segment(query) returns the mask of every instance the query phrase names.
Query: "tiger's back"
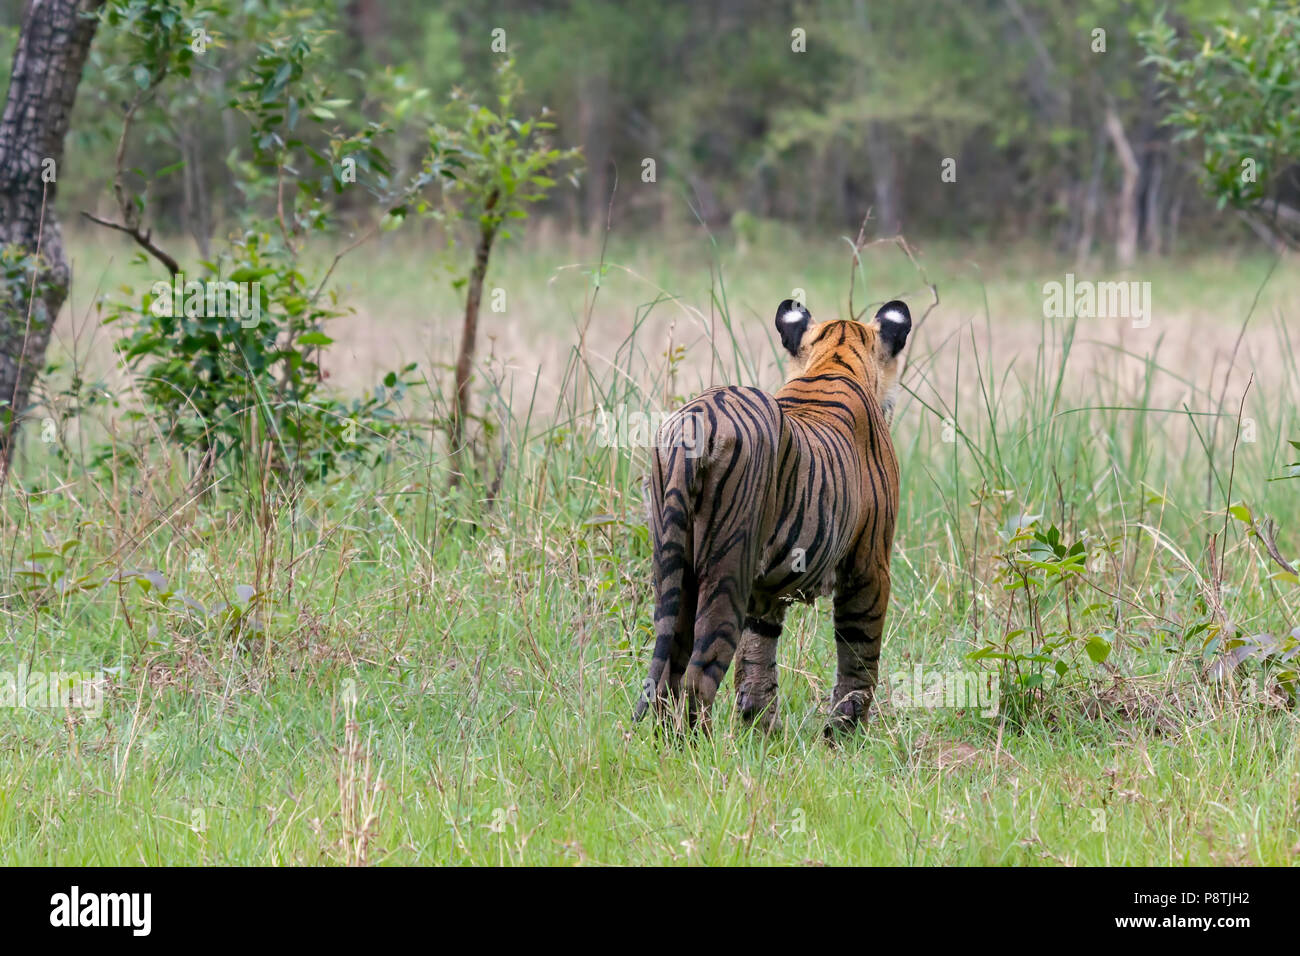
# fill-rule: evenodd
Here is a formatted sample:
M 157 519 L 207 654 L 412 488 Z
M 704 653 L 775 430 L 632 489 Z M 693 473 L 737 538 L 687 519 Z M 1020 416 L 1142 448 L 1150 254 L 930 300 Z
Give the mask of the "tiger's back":
M 636 716 L 652 706 L 693 724 L 703 722 L 732 659 L 738 659 L 737 690 L 741 716 L 775 725 L 776 645 L 787 604 L 834 592 L 839 671 L 833 703 L 838 725 L 857 722 L 871 701 L 888 590 L 888 563 L 899 493 L 898 469 L 885 416 L 893 366 L 911 324 L 903 303 L 889 303 L 873 323 L 831 322 L 813 325 L 806 309 L 786 301 L 778 311 L 777 327 L 794 359 L 794 373 L 775 397 L 755 388 L 725 387 L 704 392 L 665 422 L 652 456 L 647 500 L 654 550 L 656 648 Z M 895 318 L 882 331 L 881 316 L 887 312 Z

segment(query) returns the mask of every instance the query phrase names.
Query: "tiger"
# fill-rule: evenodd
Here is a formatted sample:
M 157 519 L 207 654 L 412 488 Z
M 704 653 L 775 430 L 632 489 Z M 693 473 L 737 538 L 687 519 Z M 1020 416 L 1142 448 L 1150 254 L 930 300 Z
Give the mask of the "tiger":
M 776 650 L 788 605 L 832 594 L 837 668 L 824 735 L 831 739 L 865 721 L 875 691 L 890 584 L 890 561 L 900 493 L 899 467 L 889 429 L 898 385 L 900 356 L 913 326 L 907 305 L 898 299 L 883 304 L 869 324 L 854 319 L 815 322 L 804 304 L 787 298 L 776 310 L 775 325 L 782 345 L 791 356 L 788 378 L 774 396 L 758 388 L 730 386 L 705 391 L 663 422 L 651 450 L 646 492 L 653 551 L 655 650 L 633 717 L 638 721 L 652 708 L 660 723 L 709 732 L 711 704 L 734 658 L 737 710 L 745 724 L 770 732 L 778 729 Z

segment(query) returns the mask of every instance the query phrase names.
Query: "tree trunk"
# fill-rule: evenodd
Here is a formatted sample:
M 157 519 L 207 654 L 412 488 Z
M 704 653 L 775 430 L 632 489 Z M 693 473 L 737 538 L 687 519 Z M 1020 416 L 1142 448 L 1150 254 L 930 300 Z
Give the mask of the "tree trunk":
M 478 318 L 483 287 L 497 226 L 487 218 L 493 211 L 499 198 L 498 193 L 494 190 L 485 201 L 485 219 L 481 224 L 474 265 L 468 281 L 466 305 L 460 349 L 455 370 L 455 401 L 449 433 L 452 468 L 450 485 L 455 488 L 464 474 L 464 436 L 470 408 L 470 379 L 476 346 Z
M 882 237 L 897 235 L 901 228 L 901 209 L 897 159 L 892 144 L 891 132 L 885 123 L 873 120 L 866 125 L 865 151 L 870 168 L 874 195 L 873 216 L 877 223 L 877 234 Z M 866 3 L 862 0 L 855 0 L 854 11 L 864 40 L 872 36 L 872 28 Z M 857 88 L 864 90 L 870 88 L 871 78 L 864 65 L 858 74 Z
M 1116 258 L 1122 268 L 1132 264 L 1136 256 L 1138 233 L 1137 189 L 1139 174 L 1139 166 L 1134 152 L 1124 131 L 1121 120 L 1113 108 L 1108 108 L 1105 117 L 1106 126 L 1121 166 L 1122 176 L 1120 194 L 1118 198 L 1118 215 L 1116 227 Z
M 579 123 L 583 153 L 587 160 L 588 181 L 585 186 L 585 228 L 589 235 L 601 235 L 605 230 L 610 193 L 609 166 L 611 151 L 611 119 L 609 115 L 609 73 L 603 61 L 599 61 L 582 77 L 579 107 Z M 640 171 L 639 163 L 636 172 L 639 181 Z
M 99 21 L 93 14 L 104 0 L 33 0 L 27 4 L 14 56 L 8 96 L 0 123 L 0 246 L 33 256 L 34 268 L 22 270 L 21 280 L 0 291 L 0 474 L 7 473 L 18 429 L 36 373 L 42 366 L 52 327 L 67 295 L 70 273 L 53 207 L 66 133 L 83 66 Z
M 1090 259 L 1094 240 L 1096 220 L 1100 198 L 1101 183 L 1104 166 L 1104 150 L 1101 144 L 1097 143 L 1094 148 L 1093 166 L 1082 204 L 1080 231 L 1077 240 L 1075 252 L 1075 265 L 1077 271 L 1083 271 Z
M 1178 240 L 1181 212 L 1185 196 L 1185 190 L 1181 187 L 1176 193 L 1169 211 L 1167 233 L 1166 231 L 1165 251 L 1171 256 L 1175 254 Z
M 874 217 L 878 224 L 878 236 L 885 237 L 897 235 L 901 230 L 901 207 L 898 184 L 898 172 L 896 156 L 892 146 L 891 133 L 884 123 L 872 122 L 869 126 L 866 144 L 866 151 L 872 174 L 874 194 Z
M 1162 190 L 1164 174 L 1164 156 L 1160 153 L 1152 153 L 1149 157 L 1147 183 L 1145 193 L 1145 210 L 1143 228 L 1146 252 L 1159 257 L 1164 250 L 1160 219 Z

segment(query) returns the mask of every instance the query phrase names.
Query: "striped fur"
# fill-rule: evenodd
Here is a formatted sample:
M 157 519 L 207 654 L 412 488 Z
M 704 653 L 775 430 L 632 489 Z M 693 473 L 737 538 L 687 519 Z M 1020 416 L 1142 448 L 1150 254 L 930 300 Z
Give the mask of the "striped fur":
M 727 387 L 706 391 L 665 422 L 652 456 L 647 502 L 654 546 L 655 649 L 636 716 L 651 710 L 679 725 L 708 727 L 709 709 L 734 658 L 738 709 L 744 719 L 770 729 L 776 726 L 776 650 L 787 605 L 833 593 L 837 668 L 828 733 L 864 719 L 874 694 L 890 583 L 889 563 L 899 498 L 899 471 L 888 428 L 899 355 L 912 325 L 904 303 L 888 302 L 870 323 L 840 320 L 814 324 L 802 305 L 786 300 L 777 311 L 776 327 L 793 358 L 791 376 L 774 397 L 755 388 Z

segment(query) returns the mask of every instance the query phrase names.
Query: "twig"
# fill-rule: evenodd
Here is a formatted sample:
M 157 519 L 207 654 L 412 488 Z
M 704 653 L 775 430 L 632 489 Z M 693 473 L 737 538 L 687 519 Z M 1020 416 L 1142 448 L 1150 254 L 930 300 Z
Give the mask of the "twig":
M 125 113 L 122 130 L 115 154 L 113 189 L 124 223 L 113 222 L 82 210 L 82 216 L 95 223 L 127 234 L 169 270 L 173 277 L 181 271 L 175 259 L 165 252 L 151 240 L 152 230 L 140 230 L 140 210 L 127 196 L 123 180 L 126 147 L 135 115 L 139 108 L 154 92 L 165 76 L 165 71 L 161 70 L 151 80 L 149 86 L 136 94 Z
M 855 287 L 856 275 L 861 265 L 860 253 L 865 243 L 865 231 L 867 224 L 871 217 L 872 209 L 869 207 L 860 226 L 859 232 L 855 241 L 851 243 L 853 252 L 850 269 L 849 316 L 851 320 L 858 320 L 859 316 L 853 311 L 853 295 Z M 848 241 L 847 237 L 843 238 Z
M 1282 555 L 1276 543 L 1276 536 L 1277 528 L 1275 522 L 1271 519 L 1266 518 L 1261 522 L 1252 521 L 1252 528 L 1254 535 L 1262 544 L 1269 557 L 1283 570 L 1293 575 L 1300 576 L 1300 571 Z
M 151 238 L 152 230 L 142 232 L 138 226 L 130 226 L 107 220 L 86 211 L 82 211 L 82 216 L 98 224 L 124 233 L 132 237 L 138 244 L 152 255 L 169 270 L 170 274 L 174 276 L 180 272 L 180 268 L 175 259 L 156 245 Z
M 1223 564 L 1226 554 L 1229 523 L 1232 504 L 1231 496 L 1235 472 L 1235 459 L 1240 438 L 1242 417 L 1244 413 L 1244 404 L 1254 378 L 1253 372 L 1243 392 L 1236 421 L 1237 425 L 1231 452 L 1222 538 L 1222 546 L 1218 558 L 1218 571 L 1222 572 Z M 1220 582 L 1216 580 L 1216 587 Z M 1217 429 L 1217 418 L 1215 428 Z

